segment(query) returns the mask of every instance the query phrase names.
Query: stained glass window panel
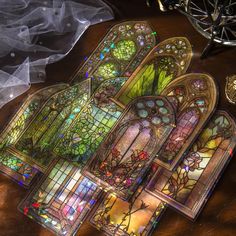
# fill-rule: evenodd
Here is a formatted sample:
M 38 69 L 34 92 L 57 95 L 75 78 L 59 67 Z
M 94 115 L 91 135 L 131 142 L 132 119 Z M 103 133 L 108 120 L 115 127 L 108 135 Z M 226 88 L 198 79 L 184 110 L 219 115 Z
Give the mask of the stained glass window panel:
M 90 220 L 93 226 L 106 233 L 106 235 L 116 236 L 120 235 L 135 236 L 133 235 L 142 236 L 148 236 L 152 231 L 155 227 L 164 211 L 165 207 L 165 203 L 148 193 L 139 189 L 136 194 L 132 199 L 131 202 L 128 202 L 116 197 L 116 196 L 111 194 L 107 194 L 100 203 L 99 203 L 95 213 L 92 216 Z
M 176 108 L 177 112 L 176 117 L 177 118 L 176 125 L 168 139 L 159 153 L 157 154 L 156 161 L 158 164 L 170 170 L 174 169 L 181 159 L 186 151 L 197 137 L 200 131 L 206 123 L 213 112 L 215 108 L 217 100 L 218 95 L 215 82 L 213 78 L 205 74 L 187 74 L 178 78 L 172 82 L 163 91 L 161 95 L 168 96 L 168 98 Z
M 192 51 L 191 46 L 189 42 L 186 38 L 178 37 L 174 37 L 166 40 L 158 44 L 150 53 L 135 71 L 123 87 L 116 96 L 116 99 L 123 104 L 127 104 L 138 96 L 159 95 L 168 84 L 175 78 L 185 73 L 189 65 L 192 55 Z
M 166 208 L 166 204 L 145 191 L 143 189 L 146 184 L 150 179 L 156 171 L 158 167 L 155 163 L 153 163 L 145 179 L 141 184 L 136 192 L 130 200 L 131 201 L 125 201 L 117 197 L 113 194 L 107 194 L 101 198 L 101 200 L 97 202 L 91 214 L 90 221 L 95 227 L 102 231 L 107 235 L 114 235 L 147 236 L 151 234 L 151 233 L 157 225 L 160 219 Z
M 80 171 L 77 167 L 62 159 L 53 164 L 51 169 L 48 173 L 29 195 L 23 200 L 19 207 L 20 210 L 26 215 L 52 231 L 58 235 L 69 236 L 73 235 L 87 216 L 90 210 L 95 203 L 100 192 L 96 184 L 81 176 Z
M 134 101 L 127 107 L 122 116 L 110 133 L 99 147 L 89 164 L 84 169 L 84 174 L 100 185 L 108 190 L 112 190 L 125 199 L 129 198 L 134 192 L 150 164 L 173 128 L 175 122 L 175 118 L 172 106 L 165 98 L 155 96 L 153 97 L 142 97 Z
M 15 180 L 20 185 L 25 187 L 29 187 L 31 184 L 33 179 L 39 172 L 36 168 L 18 158 L 13 154 L 5 150 L 1 150 L 3 151 L 0 151 L 0 170 L 5 174 Z
M 35 117 L 29 126 L 24 132 L 15 145 L 15 149 L 23 155 L 27 157 L 30 161 L 34 161 L 37 165 L 43 169 L 47 167 L 50 163 L 54 157 L 52 154 L 52 149 L 55 145 L 57 134 L 58 133 L 65 131 L 69 128 L 74 118 L 81 110 L 89 98 L 90 84 L 89 80 L 85 81 L 70 87 L 50 97 L 50 98 L 41 109 L 39 113 Z
M 96 91 L 77 117 L 75 118 L 73 123 L 69 130 L 65 133 L 60 133 L 59 136 L 61 137 L 57 145 L 54 149 L 54 151 L 57 155 L 62 156 L 72 161 L 78 165 L 82 165 L 83 166 L 96 150 L 105 137 L 109 132 L 122 113 L 123 109 L 122 109 L 111 100 L 111 99 L 125 82 L 128 78 L 115 78 L 103 82 Z
M 148 185 L 148 191 L 166 202 L 174 208 L 192 218 L 196 217 L 209 196 L 210 192 L 219 178 L 222 171 L 230 159 L 236 144 L 236 125 L 232 118 L 227 113 L 219 110 L 213 117 L 208 125 L 201 133 L 199 137 L 193 145 L 176 170 L 172 172 L 165 169 L 158 169 L 155 175 Z
M 87 58 L 83 66 L 79 70 L 73 79 L 74 81 L 83 79 L 91 77 L 94 80 L 92 85 L 93 91 L 99 85 L 101 81 L 111 78 L 122 76 L 130 76 L 133 72 L 156 44 L 155 32 L 153 32 L 151 28 L 146 21 L 128 21 L 116 25 L 112 28 L 97 47 L 89 58 Z

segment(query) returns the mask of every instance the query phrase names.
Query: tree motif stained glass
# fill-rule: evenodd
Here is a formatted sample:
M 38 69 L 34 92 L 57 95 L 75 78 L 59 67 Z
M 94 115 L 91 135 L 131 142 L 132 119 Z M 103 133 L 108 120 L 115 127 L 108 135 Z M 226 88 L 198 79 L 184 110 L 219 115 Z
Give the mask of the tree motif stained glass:
M 165 98 L 155 96 L 153 97 L 142 97 L 132 102 L 126 109 L 120 119 L 96 152 L 88 165 L 84 169 L 84 175 L 97 182 L 106 189 L 115 191 L 122 198 L 127 199 L 133 194 L 154 157 L 161 147 L 173 128 L 175 122 L 175 118 L 172 106 Z
M 79 70 L 73 80 L 78 81 L 85 78 L 93 77 L 93 82 L 92 86 L 93 90 L 100 84 L 100 82 L 106 79 L 121 76 L 130 76 L 140 63 L 156 44 L 156 39 L 155 34 L 150 27 L 147 22 L 143 21 L 130 21 L 115 25 L 112 29 L 111 29 L 91 55 L 84 64 Z
M 213 78 L 207 75 L 203 74 L 187 74 L 180 77 L 174 81 L 170 83 L 168 87 L 161 94 L 168 97 L 176 107 L 177 111 L 177 117 L 176 126 L 171 133 L 167 141 L 163 146 L 160 152 L 157 154 L 156 161 L 158 164 L 168 169 L 172 170 L 182 158 L 185 152 L 189 147 L 207 121 L 209 117 L 215 109 L 218 94 L 216 92 L 216 86 Z
M 155 227 L 165 209 L 165 203 L 140 188 L 139 188 L 135 195 L 130 202 L 125 201 L 111 194 L 107 194 L 100 203 L 98 201 L 98 205 L 96 211 L 92 216 L 90 220 L 93 226 L 106 233 L 106 235 L 116 236 L 120 235 L 135 236 L 148 236 L 152 231 Z
M 91 208 L 95 203 L 100 192 L 99 188 L 97 188 L 97 185 L 80 175 L 80 169 L 76 168 L 73 164 L 61 159 L 54 163 L 51 169 L 48 173 L 29 195 L 24 199 L 20 205 L 20 209 L 24 214 L 38 222 L 58 235 L 65 236 L 70 236 L 74 234 L 86 217 Z
M 174 172 L 162 169 L 158 170 L 148 186 L 148 190 L 153 194 L 166 202 L 174 208 L 192 218 L 195 218 L 199 213 L 208 196 L 226 165 L 231 158 L 231 156 L 236 145 L 236 125 L 233 119 L 225 112 L 221 111 L 217 111 L 217 112 L 207 126 L 201 133 L 199 137 L 193 145 L 178 167 Z
M 91 214 L 90 221 L 95 227 L 102 231 L 107 235 L 113 235 L 148 236 L 153 230 L 156 226 L 158 222 L 166 207 L 166 204 L 145 191 L 143 189 L 155 172 L 157 171 L 158 167 L 155 163 L 153 163 L 144 181 L 143 181 L 134 195 L 128 202 L 116 197 L 114 194 L 107 194 L 100 199 L 97 203 L 94 208 L 94 212 Z
M 32 123 L 22 135 L 15 145 L 15 149 L 35 162 L 39 166 L 43 168 L 47 167 L 54 157 L 52 154 L 52 149 L 55 145 L 57 134 L 64 131 L 68 129 L 76 116 L 81 110 L 81 109 L 85 104 L 89 97 L 90 81 L 84 81 L 79 84 L 75 85 L 64 90 L 52 96 L 42 108 L 40 112 L 35 117 Z
M 158 44 L 150 53 L 135 71 L 123 87 L 116 96 L 116 99 L 123 104 L 127 104 L 138 96 L 159 95 L 168 84 L 175 78 L 185 73 L 188 67 L 191 60 L 192 55 L 192 51 L 191 46 L 188 40 L 185 38 L 176 37 L 178 38 L 174 38 L 168 39 Z

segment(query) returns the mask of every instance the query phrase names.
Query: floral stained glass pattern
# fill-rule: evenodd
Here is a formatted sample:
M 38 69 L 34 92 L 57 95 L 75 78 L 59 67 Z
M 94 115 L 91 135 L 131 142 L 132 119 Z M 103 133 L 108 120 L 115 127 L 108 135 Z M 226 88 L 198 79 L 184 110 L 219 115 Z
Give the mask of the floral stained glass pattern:
M 146 58 L 134 72 L 126 83 L 116 96 L 116 99 L 121 103 L 126 105 L 127 104 L 138 96 L 159 95 L 163 90 L 172 80 L 186 72 L 190 62 L 192 55 L 192 51 L 191 46 L 189 42 L 186 38 L 178 37 L 168 39 L 160 43 L 155 47 L 152 50 Z
M 129 198 L 135 191 L 146 171 L 149 167 L 155 155 L 159 150 L 173 128 L 175 122 L 175 118 L 172 106 L 165 98 L 155 96 L 153 97 L 142 97 L 132 102 L 124 111 L 122 116 L 119 120 L 96 152 L 91 160 L 84 169 L 85 176 L 90 178 L 94 181 L 98 182 L 101 187 L 114 191 L 121 197 L 125 199 Z
M 195 142 L 176 170 L 173 172 L 163 169 L 159 169 L 149 184 L 148 191 L 166 202 L 174 208 L 192 218 L 195 218 L 199 213 L 206 201 L 212 188 L 213 188 L 221 173 L 230 159 L 236 144 L 236 125 L 232 118 L 227 113 L 222 111 L 218 111 L 207 126 L 201 133 L 199 137 Z
M 69 130 L 65 133 L 59 134 L 60 137 L 59 142 L 54 149 L 54 151 L 57 155 L 62 156 L 72 161 L 78 165 L 83 166 L 96 150 L 99 145 L 111 129 L 122 113 L 122 109 L 111 100 L 111 99 L 125 82 L 128 78 L 115 78 L 103 82 L 82 110 L 79 115 L 74 121 L 72 125 Z
M 29 126 L 24 132 L 15 145 L 12 149 L 21 155 L 20 153 L 27 158 L 29 162 L 33 162 L 37 165 L 43 170 L 48 166 L 54 157 L 52 154 L 52 149 L 54 146 L 56 141 L 57 133 L 65 131 L 69 128 L 74 118 L 81 110 L 89 98 L 89 93 L 90 85 L 89 81 L 85 81 L 78 84 L 70 87 L 51 96 L 49 100 L 44 105 L 39 113 L 35 117 L 32 122 Z
M 170 170 L 171 170 L 176 166 L 183 156 L 186 151 L 195 139 L 199 133 L 199 132 L 208 120 L 215 108 L 217 100 L 216 86 L 213 78 L 207 75 L 203 74 L 187 74 L 180 77 L 174 81 L 170 83 L 168 87 L 162 92 L 162 95 L 167 96 L 172 102 L 175 106 L 177 110 L 177 117 L 176 126 L 173 130 L 167 141 L 163 146 L 160 152 L 157 154 L 156 161 L 158 164 Z
M 30 218 L 35 220 L 58 235 L 65 236 L 70 236 L 74 234 L 86 217 L 91 208 L 95 203 L 100 193 L 100 191 L 94 183 L 80 175 L 80 170 L 68 162 L 60 158 L 55 164 L 41 182 L 36 187 L 20 204 L 20 210 Z
M 108 33 L 97 47 L 89 58 L 87 58 L 83 66 L 79 70 L 75 76 L 73 80 L 75 81 L 79 81 L 83 79 L 91 77 L 94 80 L 92 85 L 93 91 L 99 85 L 101 81 L 111 78 L 122 76 L 129 77 L 141 62 L 156 44 L 156 37 L 155 39 L 156 32 L 153 32 L 151 28 L 146 21 L 129 21 L 119 24 L 115 25 Z

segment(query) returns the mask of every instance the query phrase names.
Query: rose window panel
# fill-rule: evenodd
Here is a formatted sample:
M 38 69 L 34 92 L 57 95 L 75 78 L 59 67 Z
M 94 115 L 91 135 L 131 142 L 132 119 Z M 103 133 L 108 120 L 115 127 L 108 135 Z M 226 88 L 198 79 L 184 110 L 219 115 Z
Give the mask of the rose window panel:
M 58 235 L 69 236 L 73 235 L 78 229 L 87 216 L 91 208 L 96 202 L 101 192 L 101 191 L 96 184 L 81 176 L 80 169 L 65 160 L 61 159 L 56 161 L 46 175 L 20 204 L 19 208 L 21 212 Z
M 133 72 L 156 44 L 156 32 L 153 32 L 151 28 L 147 22 L 143 21 L 127 21 L 113 26 L 89 58 L 86 58 L 86 61 L 82 67 L 77 72 L 73 79 L 75 81 L 91 77 L 93 79 L 92 90 L 94 90 L 104 80 L 116 77 L 126 76 L 130 76 Z
M 135 191 L 156 154 L 160 149 L 162 145 L 168 137 L 175 123 L 175 117 L 173 109 L 171 105 L 165 97 L 152 96 L 154 97 L 141 97 L 132 102 L 125 110 L 120 118 L 114 127 L 101 144 L 89 162 L 84 168 L 84 175 L 100 185 L 100 186 L 109 191 L 114 191 L 120 197 L 127 200 Z
M 213 113 L 216 105 L 218 95 L 215 82 L 213 78 L 205 74 L 187 74 L 178 78 L 169 84 L 167 88 L 161 94 L 168 97 L 177 111 L 176 118 L 176 126 L 171 133 L 168 139 L 156 157 L 155 161 L 160 165 L 170 170 L 173 170 L 181 159 L 192 143 L 197 137 L 202 128 L 206 123 Z
M 25 187 L 29 187 L 31 185 L 33 178 L 40 172 L 34 164 L 27 161 L 24 156 L 15 153 L 10 150 L 15 144 L 18 139 L 31 122 L 36 114 L 38 113 L 43 105 L 47 100 L 50 96 L 64 89 L 69 86 L 66 84 L 58 84 L 41 89 L 36 92 L 28 97 L 6 127 L 1 134 L 0 147 L 0 169 L 3 173 L 19 183 L 21 185 Z
M 177 77 L 185 73 L 190 63 L 192 56 L 192 49 L 190 44 L 187 38 L 179 37 L 175 37 L 166 40 L 160 43 L 155 47 L 153 49 L 140 65 L 134 72 L 126 83 L 122 88 L 117 94 L 115 98 L 121 103 L 125 105 L 134 99 L 139 96 L 159 95 L 168 84 Z
M 234 120 L 224 111 L 217 111 L 216 113 L 207 125 L 179 165 L 174 172 L 169 171 L 163 168 L 158 169 L 155 175 L 154 175 L 147 188 L 148 192 L 156 196 L 160 199 L 166 202 L 177 210 L 180 211 L 192 219 L 196 218 L 208 198 L 210 193 L 215 185 L 225 167 L 231 158 L 236 145 L 236 125 Z

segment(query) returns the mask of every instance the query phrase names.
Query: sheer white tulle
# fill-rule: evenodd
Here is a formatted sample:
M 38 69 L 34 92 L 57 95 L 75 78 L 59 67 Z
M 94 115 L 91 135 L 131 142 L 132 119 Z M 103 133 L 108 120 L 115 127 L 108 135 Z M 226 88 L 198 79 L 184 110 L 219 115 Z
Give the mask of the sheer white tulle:
M 13 99 L 29 89 L 31 83 L 41 82 L 45 80 L 45 65 L 55 62 L 63 58 L 73 47 L 84 32 L 90 25 L 109 20 L 113 18 L 112 10 L 101 0 L 75 0 L 71 1 L 63 0 L 0 0 L 0 108 L 9 101 Z

